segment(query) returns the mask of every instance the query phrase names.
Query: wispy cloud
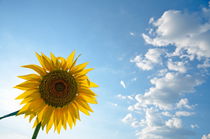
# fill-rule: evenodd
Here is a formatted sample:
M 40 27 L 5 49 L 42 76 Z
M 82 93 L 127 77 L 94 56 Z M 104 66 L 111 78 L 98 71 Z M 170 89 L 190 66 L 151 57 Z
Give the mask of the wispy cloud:
M 126 86 L 125 82 L 121 80 L 120 83 L 123 88 L 126 88 Z
M 130 32 L 128 33 L 132 36 L 135 36 L 135 33 L 134 32 Z
M 132 100 L 134 99 L 133 96 L 127 95 L 129 96 L 121 95 L 123 94 L 119 94 L 118 93 L 117 98 L 125 100 L 125 99 Z

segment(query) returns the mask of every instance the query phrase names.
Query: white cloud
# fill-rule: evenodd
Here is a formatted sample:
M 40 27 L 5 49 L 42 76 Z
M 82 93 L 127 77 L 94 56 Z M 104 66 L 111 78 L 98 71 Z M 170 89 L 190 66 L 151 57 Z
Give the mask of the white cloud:
M 162 112 L 162 115 L 167 117 L 171 117 L 174 116 L 170 113 L 166 111 L 167 112 Z
M 185 12 L 183 12 L 175 10 L 171 10 L 164 12 L 162 16 L 156 21 L 152 21 L 155 30 L 156 36 L 152 38 L 145 34 L 141 34 L 144 39 L 146 43 L 156 46 L 161 46 L 174 45 L 178 51 L 186 50 L 188 54 L 197 56 L 198 58 L 203 57 L 210 57 L 210 39 L 209 41 L 210 33 L 210 26 L 209 17 L 204 16 L 200 16 L 203 14 L 197 14 Z
M 139 139 L 169 139 L 167 138 L 174 139 L 186 139 L 187 136 L 191 136 L 195 133 L 191 131 L 184 128 L 183 129 L 182 120 L 178 118 L 172 118 L 168 120 L 164 121 L 165 117 L 163 117 L 159 110 L 158 110 L 154 108 L 147 108 L 145 111 L 145 115 L 144 128 L 139 131 L 138 131 L 137 135 L 141 138 Z
M 127 96 L 120 94 L 118 94 L 117 97 L 121 99 L 122 99 L 126 100 L 124 99 L 133 100 L 133 97 L 131 96 Z
M 159 127 L 147 127 L 143 129 L 139 132 L 136 134 L 140 136 L 140 139 L 186 139 L 187 137 L 195 135 L 195 133 L 191 131 L 181 128 L 170 128 L 166 126 L 163 126 Z
M 178 111 L 174 114 L 178 117 L 185 116 L 186 117 L 190 116 L 194 114 L 193 112 L 182 111 Z
M 200 85 L 201 81 L 197 79 L 190 75 L 183 75 L 178 73 L 174 73 L 168 72 L 164 77 L 156 78 L 151 79 L 150 81 L 154 86 L 149 89 L 149 91 L 145 92 L 142 96 L 142 94 L 137 95 L 136 98 L 136 99 L 141 106 L 154 105 L 160 108 L 161 109 L 173 109 L 179 99 L 182 95 L 187 93 L 194 92 L 194 87 Z M 179 106 L 181 105 L 180 103 Z
M 155 48 L 156 49 L 149 49 L 147 53 L 145 54 L 145 58 L 152 62 L 153 63 L 162 63 L 162 61 L 161 57 L 160 57 L 163 52 L 163 50 Z
M 136 66 L 143 70 L 149 70 L 153 69 L 154 65 L 157 64 L 162 64 L 161 53 L 162 55 L 163 51 L 164 50 L 156 48 L 154 49 L 149 49 L 147 53 L 146 53 L 143 58 L 141 55 L 136 56 L 135 58 L 130 61 L 133 62 L 137 65 Z
M 122 120 L 122 122 L 130 125 L 130 126 L 135 128 L 140 126 L 141 122 L 138 122 L 136 119 L 136 117 L 135 119 L 131 113 L 127 114 Z
M 169 71 L 166 69 L 162 69 L 158 72 L 157 76 L 163 76 Z
M 142 58 L 142 56 L 136 56 L 135 58 L 130 61 L 133 62 L 137 65 L 136 66 L 143 70 L 151 70 L 153 68 L 153 64 L 148 60 Z
M 123 123 L 130 123 L 134 121 L 135 121 L 135 119 L 132 115 L 131 113 L 127 114 L 122 120 Z
M 210 59 L 208 58 L 206 58 L 203 64 L 198 64 L 198 66 L 196 67 L 201 68 L 209 68 L 210 66 Z
M 182 120 L 177 118 L 171 118 L 173 119 L 169 119 L 168 122 L 167 120 L 165 124 L 167 124 L 165 125 L 171 128 L 182 128 Z
M 154 22 L 154 18 L 152 16 L 149 20 L 149 24 L 152 24 Z
M 203 135 L 201 139 L 210 139 L 210 133 L 207 135 Z
M 121 80 L 120 83 L 124 89 L 125 87 L 126 89 L 126 85 L 125 82 Z
M 187 70 L 185 66 L 185 63 L 183 62 L 178 61 L 180 62 L 174 62 L 171 60 L 169 60 L 168 62 L 168 66 L 167 64 L 169 70 L 172 70 L 177 71 L 183 73 L 185 73 Z
M 189 102 L 187 98 L 181 98 L 183 99 L 179 99 L 181 100 L 176 104 L 177 108 L 185 108 L 192 109 L 194 107 L 192 106 L 191 106 L 188 104 Z
M 162 118 L 161 113 L 157 110 L 153 108 L 147 108 L 145 111 L 145 116 L 146 122 L 148 127 L 153 127 L 160 126 L 164 124 L 164 120 Z

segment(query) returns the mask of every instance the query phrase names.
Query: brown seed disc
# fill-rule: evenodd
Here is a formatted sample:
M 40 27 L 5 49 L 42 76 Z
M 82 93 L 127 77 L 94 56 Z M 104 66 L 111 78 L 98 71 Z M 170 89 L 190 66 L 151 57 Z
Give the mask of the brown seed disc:
M 71 102 L 73 100 L 77 93 L 77 85 L 76 81 L 72 75 L 66 71 L 58 70 L 54 71 L 53 71 L 44 76 L 39 87 L 41 97 L 45 102 L 45 103 L 55 107 L 62 107 L 67 104 Z

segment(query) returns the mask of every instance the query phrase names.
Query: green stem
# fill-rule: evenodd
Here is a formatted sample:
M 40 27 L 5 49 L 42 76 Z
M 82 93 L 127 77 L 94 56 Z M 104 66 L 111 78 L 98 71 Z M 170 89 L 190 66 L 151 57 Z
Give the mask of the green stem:
M 32 139 L 36 139 L 40 129 L 41 125 L 41 123 L 39 123 L 36 127 L 36 128 L 33 134 Z
M 8 117 L 18 115 L 16 114 L 20 111 L 15 111 L 15 112 L 8 114 L 4 116 L 0 117 L 0 120 L 5 118 Z

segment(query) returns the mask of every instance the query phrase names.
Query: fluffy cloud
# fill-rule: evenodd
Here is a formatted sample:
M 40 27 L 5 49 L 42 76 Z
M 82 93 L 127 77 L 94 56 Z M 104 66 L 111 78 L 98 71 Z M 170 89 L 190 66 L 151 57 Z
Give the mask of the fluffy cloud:
M 165 122 L 166 126 L 170 127 L 171 128 L 181 128 L 182 127 L 182 123 L 181 119 L 175 118 L 171 118 L 173 119 L 169 119 L 169 120 Z
M 138 101 L 139 105 L 143 107 L 149 105 L 154 105 L 160 108 L 161 109 L 170 109 L 174 108 L 180 97 L 184 94 L 189 93 L 194 91 L 194 87 L 200 85 L 201 81 L 197 79 L 190 75 L 183 75 L 178 73 L 174 73 L 168 72 L 164 77 L 156 78 L 151 79 L 150 82 L 155 86 L 153 87 L 152 87 L 146 92 L 142 95 L 143 94 L 140 94 L 136 96 L 136 100 Z M 187 103 L 185 102 L 181 102 L 177 105 L 180 107 L 183 105 L 187 105 L 182 103 Z
M 194 132 L 191 131 L 184 128 L 183 128 L 182 124 L 182 120 L 178 118 L 172 118 L 165 121 L 160 112 L 160 111 L 154 108 L 147 108 L 145 111 L 145 121 L 144 125 L 146 127 L 142 129 L 136 134 L 142 139 L 164 139 L 168 138 L 173 139 L 184 139 L 188 136 L 190 136 L 194 135 Z
M 122 122 L 130 125 L 130 126 L 135 128 L 141 126 L 139 125 L 143 124 L 143 121 L 139 121 L 141 122 L 137 121 L 136 117 L 135 119 L 131 113 L 128 114 L 122 119 Z
M 184 98 L 180 99 L 180 100 L 176 105 L 177 108 L 185 108 L 192 109 L 193 106 L 191 106 L 188 104 L 189 102 L 187 98 Z
M 173 45 L 176 47 L 176 51 L 175 51 L 177 54 L 184 50 L 190 55 L 194 55 L 198 57 L 198 58 L 203 57 L 210 57 L 210 22 L 209 17 L 204 16 L 204 15 L 207 11 L 209 9 L 206 9 L 206 12 L 196 14 L 174 10 L 170 10 L 163 13 L 163 14 L 159 19 L 155 21 L 151 21 L 154 27 L 154 32 L 155 36 L 151 37 L 145 34 L 142 34 L 142 36 L 146 42 L 147 43 L 156 46 L 162 46 Z
M 143 58 L 141 55 L 136 56 L 135 58 L 130 61 L 133 62 L 137 65 L 136 66 L 143 70 L 149 70 L 153 69 L 154 65 L 157 64 L 162 64 L 161 53 L 162 55 L 163 51 L 162 49 L 155 48 L 153 49 L 149 49 L 147 53 L 146 53 Z
M 172 70 L 177 71 L 183 73 L 185 73 L 187 69 L 186 70 L 185 63 L 180 61 L 178 62 L 174 62 L 171 60 L 169 60 L 167 65 L 169 70 Z
M 166 126 L 163 126 L 159 127 L 147 127 L 142 130 L 136 134 L 140 136 L 140 139 L 185 139 L 189 136 L 191 136 L 196 135 L 193 132 L 185 129 L 179 128 L 169 128 Z

